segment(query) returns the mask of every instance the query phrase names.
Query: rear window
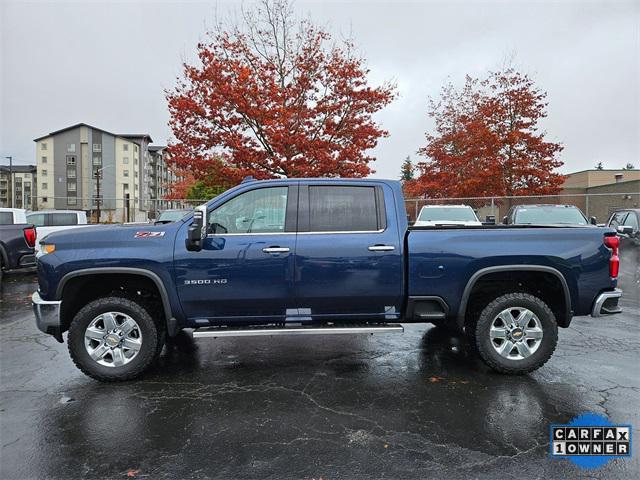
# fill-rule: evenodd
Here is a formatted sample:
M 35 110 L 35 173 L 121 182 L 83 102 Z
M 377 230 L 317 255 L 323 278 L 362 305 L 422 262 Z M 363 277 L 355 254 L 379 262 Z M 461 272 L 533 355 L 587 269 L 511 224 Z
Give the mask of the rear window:
M 49 220 L 51 226 L 61 226 L 76 225 L 78 224 L 77 215 L 74 213 L 51 213 Z
M 12 225 L 13 223 L 13 213 L 11 212 L 0 212 L 0 225 Z
M 518 209 L 515 215 L 515 224 L 550 225 L 556 224 L 560 225 L 564 224 L 569 225 L 588 225 L 587 220 L 577 208 L 557 207 L 549 206 L 551 207 L 534 207 Z
M 474 212 L 471 208 L 447 207 L 435 207 L 423 208 L 420 213 L 419 218 L 420 221 L 463 221 L 467 222 L 472 221 L 478 221 L 478 220 Z
M 27 215 L 27 222 L 32 224 L 37 227 L 40 226 L 44 226 L 45 224 L 45 214 L 29 214 L 31 215 Z
M 376 202 L 375 187 L 325 186 L 309 186 L 310 223 L 309 228 L 310 232 L 375 231 L 379 229 Z
M 158 221 L 163 222 L 174 222 L 181 219 L 189 213 L 191 212 L 187 210 L 181 210 L 175 211 L 165 211 L 160 214 Z

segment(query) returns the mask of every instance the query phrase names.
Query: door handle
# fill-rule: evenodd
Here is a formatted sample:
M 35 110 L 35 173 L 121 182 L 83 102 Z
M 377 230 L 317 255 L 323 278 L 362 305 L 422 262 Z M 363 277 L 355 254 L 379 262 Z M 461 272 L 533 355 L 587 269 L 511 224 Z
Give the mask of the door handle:
M 273 254 L 282 253 L 287 253 L 291 250 L 290 249 L 286 247 L 279 247 L 276 246 L 272 247 L 266 247 L 261 250 L 265 253 Z
M 368 247 L 369 252 L 370 251 L 391 251 L 395 250 L 395 247 L 390 245 L 373 245 Z

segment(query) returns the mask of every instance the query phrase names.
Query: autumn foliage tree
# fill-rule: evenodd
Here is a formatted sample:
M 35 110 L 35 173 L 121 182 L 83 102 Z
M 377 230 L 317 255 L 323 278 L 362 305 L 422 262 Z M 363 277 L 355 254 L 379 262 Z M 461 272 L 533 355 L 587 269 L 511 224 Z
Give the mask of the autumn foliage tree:
M 197 48 L 198 61 L 196 65 L 184 64 L 184 74 L 175 88 L 167 93 L 171 127 L 176 140 L 168 147 L 178 170 L 186 168 L 194 178 L 209 184 L 234 183 L 248 174 L 257 178 L 313 176 L 338 177 L 363 177 L 372 172 L 369 163 L 375 159 L 366 152 L 388 133 L 373 121 L 372 115 L 391 102 L 395 95 L 395 87 L 389 82 L 375 88 L 369 85 L 367 68 L 363 59 L 356 55 L 352 41 L 333 42 L 329 33 L 306 20 L 296 20 L 289 4 L 282 0 L 265 0 L 255 9 L 242 12 L 240 23 L 227 27 L 219 26 Z
M 426 135 L 427 145 L 417 152 L 427 160 L 418 164 L 420 175 L 416 180 L 405 184 L 405 192 L 411 196 L 426 196 L 434 198 L 557 194 L 565 177 L 553 171 L 564 163 L 557 158 L 563 148 L 561 144 L 547 141 L 545 132 L 540 130 L 540 120 L 546 117 L 546 93 L 537 88 L 532 79 L 512 68 L 506 68 L 501 71 L 490 73 L 484 81 L 467 76 L 463 89 L 456 89 L 451 83 L 445 86 L 439 99 L 429 101 L 429 115 L 435 120 L 435 131 Z

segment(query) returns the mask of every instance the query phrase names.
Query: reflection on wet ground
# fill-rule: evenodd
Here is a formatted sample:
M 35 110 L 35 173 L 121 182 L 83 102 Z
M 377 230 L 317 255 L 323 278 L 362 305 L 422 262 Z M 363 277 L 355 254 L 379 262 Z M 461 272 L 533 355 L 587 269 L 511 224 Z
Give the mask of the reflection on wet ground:
M 247 338 L 193 341 L 185 332 L 166 347 L 157 366 L 140 381 L 113 385 L 98 384 L 75 369 L 63 345 L 36 331 L 28 297 L 35 287 L 33 275 L 8 275 L 0 299 L 1 435 L 0 478 L 127 478 L 127 474 L 142 478 L 359 478 L 363 477 L 414 478 L 495 478 L 514 477 L 565 478 L 582 476 L 584 472 L 569 462 L 548 459 L 548 425 L 565 422 L 582 412 L 606 413 L 613 421 L 640 426 L 640 376 L 638 372 L 640 296 L 634 268 L 626 267 L 625 313 L 612 319 L 577 318 L 569 329 L 561 330 L 558 351 L 546 366 L 529 376 L 513 377 L 494 374 L 479 361 L 461 338 L 427 325 L 408 325 L 404 335 L 288 338 Z M 597 478 L 632 478 L 640 474 L 637 454 L 632 460 L 614 460 L 605 467 L 588 473 Z

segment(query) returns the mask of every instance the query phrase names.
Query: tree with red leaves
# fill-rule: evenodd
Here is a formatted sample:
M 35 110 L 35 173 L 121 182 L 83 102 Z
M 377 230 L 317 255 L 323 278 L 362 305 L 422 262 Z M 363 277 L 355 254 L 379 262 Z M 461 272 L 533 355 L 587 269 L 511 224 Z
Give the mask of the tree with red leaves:
M 467 76 L 464 87 L 460 90 L 449 84 L 444 87 L 439 101 L 429 100 L 429 114 L 435 121 L 435 133 L 426 135 L 427 145 L 417 152 L 428 160 L 417 164 L 421 175 L 414 181 L 405 183 L 405 192 L 410 196 L 425 196 L 434 198 L 557 194 L 565 177 L 553 171 L 564 163 L 557 158 L 564 146 L 545 140 L 546 133 L 539 130 L 539 121 L 546 117 L 546 93 L 537 88 L 531 78 L 510 68 L 490 73 L 487 79 L 480 80 Z
M 287 177 L 363 177 L 373 172 L 368 164 L 375 159 L 367 154 L 387 132 L 373 121 L 372 115 L 391 102 L 395 95 L 395 86 L 387 83 L 375 88 L 368 85 L 368 70 L 363 59 L 355 55 L 352 41 L 333 43 L 330 34 L 306 20 L 296 20 L 289 4 L 283 0 L 264 0 L 255 10 L 242 11 L 241 24 L 225 28 L 220 26 L 210 33 L 207 41 L 199 44 L 197 50 L 199 62 L 195 65 L 184 64 L 184 74 L 173 91 L 167 92 L 171 127 L 176 140 L 169 145 L 171 157 L 178 170 L 188 170 L 194 179 L 210 184 L 233 184 L 248 174 L 258 178 Z

